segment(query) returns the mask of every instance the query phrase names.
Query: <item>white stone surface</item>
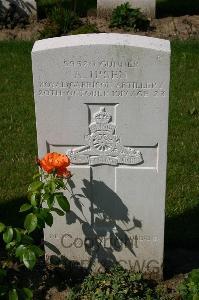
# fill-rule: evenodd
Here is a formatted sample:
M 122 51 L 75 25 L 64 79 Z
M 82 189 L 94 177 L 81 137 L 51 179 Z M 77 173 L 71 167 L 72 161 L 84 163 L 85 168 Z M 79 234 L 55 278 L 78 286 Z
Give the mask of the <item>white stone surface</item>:
M 33 47 L 32 54 L 38 149 L 40 159 L 49 151 L 68 153 L 72 161 L 71 170 L 74 175 L 70 184 L 71 193 L 66 194 L 70 198 L 71 212 L 65 217 L 55 217 L 54 226 L 45 229 L 45 240 L 57 247 L 62 255 L 94 270 L 117 261 L 126 268 L 144 272 L 157 272 L 160 277 L 162 270 L 164 239 L 164 219 L 167 153 L 167 138 L 170 66 L 170 45 L 168 41 L 153 38 L 118 34 L 91 34 L 87 35 L 71 36 L 37 41 Z M 46 247 L 46 255 L 54 254 Z
M 155 18 L 156 2 L 156 0 L 128 0 L 130 1 L 122 0 L 97 0 L 97 5 L 98 15 L 104 17 L 102 16 L 106 17 L 110 15 L 112 10 L 116 7 L 124 3 L 129 2 L 130 6 L 134 8 L 140 8 L 143 13 L 150 18 Z

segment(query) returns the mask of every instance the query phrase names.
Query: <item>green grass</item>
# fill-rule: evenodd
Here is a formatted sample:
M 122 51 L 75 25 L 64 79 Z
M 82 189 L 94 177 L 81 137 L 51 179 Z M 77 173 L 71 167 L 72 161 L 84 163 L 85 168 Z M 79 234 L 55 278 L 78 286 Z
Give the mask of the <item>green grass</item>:
M 198 58 L 199 52 L 199 41 L 190 41 L 186 42 L 174 42 L 172 45 L 171 68 L 170 110 L 169 121 L 168 165 L 167 188 L 167 200 L 166 204 L 167 226 L 166 236 L 168 237 L 167 241 L 177 244 L 180 243 L 186 246 L 198 243 L 199 238 L 198 223 L 199 203 L 199 190 L 198 186 L 199 172 L 199 153 L 198 149 L 199 145 L 199 133 L 198 129 L 199 113 L 199 88 L 198 84 L 199 76 L 199 62 Z M 192 115 L 190 112 L 195 109 L 196 111 Z
M 167 218 L 166 223 L 166 243 L 170 245 L 178 245 L 191 246 L 196 245 L 199 238 L 198 223 L 199 203 L 198 199 L 199 193 L 198 189 L 199 159 L 198 143 L 199 139 L 198 122 L 199 102 L 199 91 L 198 87 L 199 73 L 199 41 L 189 41 L 185 42 L 177 41 L 172 43 L 171 78 L 169 131 L 168 166 L 167 191 L 166 214 Z M 0 163 L 0 219 L 5 222 L 22 220 L 15 216 L 16 209 L 24 199 L 28 185 L 36 168 L 34 162 L 37 153 L 36 140 L 35 119 L 32 86 L 31 63 L 30 55 L 32 44 L 29 42 L 1 42 L 0 45 L 0 83 Z M 190 113 L 195 107 L 195 113 Z
M 20 200 L 25 196 L 27 187 L 35 170 L 34 158 L 37 152 L 34 108 L 32 82 L 31 61 L 30 54 L 32 46 L 29 42 L 1 42 L 0 45 L 0 100 L 0 185 L 0 204 L 7 203 L 0 208 L 0 217 L 9 221 L 13 219 L 15 207 L 11 204 L 7 206 L 10 201 L 14 202 L 16 206 L 19 206 Z

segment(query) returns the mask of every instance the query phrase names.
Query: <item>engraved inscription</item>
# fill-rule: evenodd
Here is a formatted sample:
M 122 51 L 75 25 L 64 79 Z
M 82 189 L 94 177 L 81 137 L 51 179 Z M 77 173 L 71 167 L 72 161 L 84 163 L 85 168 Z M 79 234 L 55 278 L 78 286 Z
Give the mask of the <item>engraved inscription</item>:
M 130 60 L 125 60 L 125 59 L 120 61 L 110 60 L 93 61 L 81 60 L 69 60 L 65 59 L 64 61 L 64 65 L 67 67 L 72 68 L 78 68 L 76 67 L 83 68 L 125 68 L 134 68 L 138 66 L 139 64 L 139 57 L 135 57 L 134 59 Z
M 167 92 L 164 87 L 164 82 L 160 82 L 155 80 L 144 80 L 142 81 L 136 80 L 136 71 L 140 65 L 140 57 L 133 57 L 127 61 L 124 57 L 117 61 L 113 59 L 107 60 L 101 59 L 98 60 L 64 59 L 63 63 L 65 72 L 68 79 L 63 78 L 58 81 L 53 81 L 45 80 L 39 81 L 38 96 L 43 97 L 104 97 L 112 97 L 116 98 L 120 97 L 124 98 L 131 97 L 137 98 L 158 97 L 166 97 Z M 129 77 L 129 74 L 134 74 L 133 79 Z
M 134 97 L 138 98 L 155 97 L 166 97 L 166 91 L 162 88 L 162 84 L 157 82 L 126 82 L 128 81 L 115 82 L 103 81 L 105 82 L 95 81 L 80 81 L 75 81 L 67 82 L 61 81 L 55 82 L 43 81 L 39 82 L 39 96 L 46 96 L 44 97 L 53 96 L 87 97 Z
M 122 146 L 120 139 L 116 134 L 116 127 L 111 121 L 111 114 L 107 113 L 104 107 L 101 107 L 99 112 L 94 115 L 95 122 L 91 123 L 89 127 L 90 134 L 85 137 L 87 145 L 76 149 L 69 150 L 67 154 L 70 158 L 72 164 L 89 164 L 90 166 L 101 165 L 109 165 L 113 166 L 124 165 L 135 165 L 143 163 L 143 160 L 141 152 L 132 148 Z

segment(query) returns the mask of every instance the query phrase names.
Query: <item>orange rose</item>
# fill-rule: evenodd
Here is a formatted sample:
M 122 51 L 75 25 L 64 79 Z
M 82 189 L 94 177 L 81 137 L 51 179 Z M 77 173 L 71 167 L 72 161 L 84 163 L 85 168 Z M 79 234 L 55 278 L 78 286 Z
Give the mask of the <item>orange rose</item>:
M 57 170 L 57 176 L 68 178 L 71 178 L 72 176 L 71 172 L 69 171 L 65 168 L 60 168 L 58 169 Z
M 48 173 L 50 173 L 54 170 L 55 170 L 58 176 L 62 176 L 69 177 L 66 175 L 69 175 L 69 172 L 66 168 L 70 165 L 70 160 L 67 155 L 57 153 L 53 152 L 54 153 L 47 153 L 42 160 L 37 160 L 38 163 L 41 168 Z

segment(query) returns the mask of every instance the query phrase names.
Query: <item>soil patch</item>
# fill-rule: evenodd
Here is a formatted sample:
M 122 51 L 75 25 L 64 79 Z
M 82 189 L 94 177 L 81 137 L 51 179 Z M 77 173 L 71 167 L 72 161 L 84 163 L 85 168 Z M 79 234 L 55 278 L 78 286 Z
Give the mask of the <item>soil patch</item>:
M 123 29 L 113 28 L 109 28 L 109 22 L 105 19 L 98 18 L 93 16 L 86 18 L 82 18 L 82 22 L 89 22 L 96 25 L 99 31 L 100 32 L 111 33 L 109 32 L 122 33 L 135 34 L 142 35 L 159 38 L 170 39 L 170 40 L 177 39 L 185 40 L 191 38 L 199 38 L 199 15 L 192 15 L 194 16 L 184 15 L 186 16 L 174 17 L 168 17 L 159 19 L 155 19 L 151 21 L 151 29 L 145 32 L 138 31 L 136 32 L 132 30 L 128 31 L 128 32 Z M 46 23 L 46 20 L 39 21 L 41 22 L 34 21 L 30 24 L 22 28 L 20 27 L 16 27 L 13 29 L 2 29 L 0 32 L 0 40 L 35 40 L 39 39 L 40 33 Z

